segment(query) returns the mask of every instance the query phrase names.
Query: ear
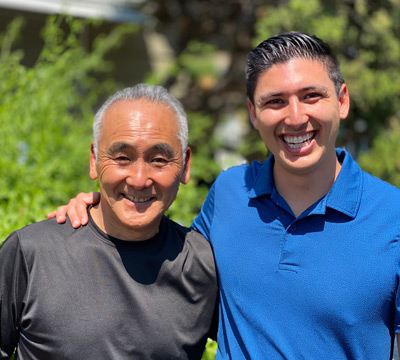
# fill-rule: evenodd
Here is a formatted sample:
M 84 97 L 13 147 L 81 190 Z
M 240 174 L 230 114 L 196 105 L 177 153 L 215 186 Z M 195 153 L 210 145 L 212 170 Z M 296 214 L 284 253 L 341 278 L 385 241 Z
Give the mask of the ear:
M 92 180 L 96 180 L 98 177 L 96 162 L 96 157 L 94 153 L 94 144 L 92 141 L 91 145 L 90 160 L 90 168 L 89 173 L 90 177 Z
M 342 84 L 341 88 L 339 92 L 339 108 L 340 118 L 341 120 L 345 119 L 348 115 L 350 107 L 350 100 L 348 90 L 346 84 Z
M 253 126 L 257 131 L 258 129 L 258 124 L 256 115 L 256 111 L 254 105 L 248 97 L 247 102 L 247 103 L 249 114 L 250 120 Z
M 180 181 L 182 184 L 186 184 L 189 182 L 190 178 L 191 160 L 191 151 L 190 147 L 187 147 L 186 152 L 185 162 L 184 167 L 182 173 L 180 177 Z

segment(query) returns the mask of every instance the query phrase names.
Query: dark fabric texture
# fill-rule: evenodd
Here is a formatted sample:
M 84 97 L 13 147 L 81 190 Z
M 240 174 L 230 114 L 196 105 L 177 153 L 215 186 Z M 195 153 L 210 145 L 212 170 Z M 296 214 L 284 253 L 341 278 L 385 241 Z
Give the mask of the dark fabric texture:
M 11 234 L 0 249 L 0 359 L 8 359 L 16 346 L 18 359 L 193 359 L 200 359 L 211 327 L 217 299 L 217 282 L 213 255 L 209 243 L 199 234 L 175 223 L 167 218 L 163 218 L 158 235 L 149 240 L 138 242 L 123 241 L 107 236 L 90 220 L 89 224 L 76 230 L 68 223 L 59 226 L 54 220 L 48 220 L 28 226 Z

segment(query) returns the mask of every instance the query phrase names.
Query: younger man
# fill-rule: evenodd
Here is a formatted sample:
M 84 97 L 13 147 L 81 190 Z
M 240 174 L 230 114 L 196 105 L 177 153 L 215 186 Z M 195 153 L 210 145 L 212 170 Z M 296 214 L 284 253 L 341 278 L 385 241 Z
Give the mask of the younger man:
M 335 148 L 340 122 L 347 117 L 349 109 L 349 94 L 338 64 L 328 45 L 316 37 L 301 33 L 285 33 L 267 39 L 250 52 L 247 63 L 246 76 L 250 120 L 271 153 L 269 160 L 231 168 L 220 175 L 212 187 L 198 217 L 194 220 L 193 227 L 204 235 L 212 244 L 218 270 L 220 290 L 220 316 L 218 338 L 218 359 L 318 360 L 322 359 L 349 360 L 392 359 L 394 335 L 400 331 L 400 190 L 362 171 L 347 151 Z

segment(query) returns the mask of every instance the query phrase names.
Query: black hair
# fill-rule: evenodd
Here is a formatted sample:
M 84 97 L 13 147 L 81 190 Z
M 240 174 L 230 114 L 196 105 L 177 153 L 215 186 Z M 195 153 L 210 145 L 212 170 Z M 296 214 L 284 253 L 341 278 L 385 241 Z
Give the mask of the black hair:
M 285 63 L 295 58 L 305 58 L 315 60 L 321 62 L 325 67 L 330 78 L 334 83 L 336 92 L 338 96 L 341 86 L 344 82 L 343 76 L 341 72 L 338 60 L 332 52 L 329 46 L 316 36 L 298 32 L 289 32 L 276 35 L 262 42 L 249 53 L 246 64 L 246 78 L 247 96 L 254 105 L 254 94 L 260 75 L 271 67 L 272 65 Z

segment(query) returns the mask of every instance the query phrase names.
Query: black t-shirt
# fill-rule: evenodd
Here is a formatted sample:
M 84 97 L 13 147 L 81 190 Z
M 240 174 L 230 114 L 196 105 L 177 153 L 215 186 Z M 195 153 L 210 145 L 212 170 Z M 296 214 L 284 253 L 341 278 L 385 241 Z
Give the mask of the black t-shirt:
M 207 240 L 198 233 L 183 227 L 164 217 L 158 235 L 149 240 L 138 242 L 118 240 L 105 234 L 90 220 L 88 225 L 74 230 L 69 223 L 60 226 L 53 220 L 48 220 L 28 226 L 11 234 L 0 249 L 0 359 L 7 359 L 16 346 L 18 359 L 180 359 L 200 359 L 211 327 L 217 299 L 217 280 L 212 250 Z

